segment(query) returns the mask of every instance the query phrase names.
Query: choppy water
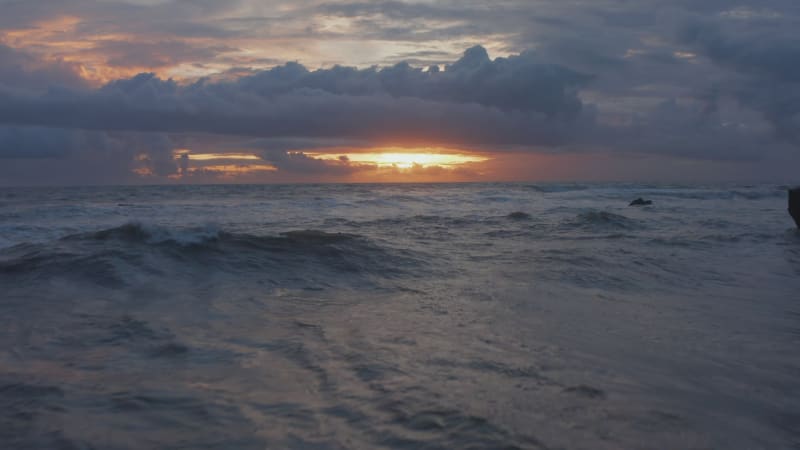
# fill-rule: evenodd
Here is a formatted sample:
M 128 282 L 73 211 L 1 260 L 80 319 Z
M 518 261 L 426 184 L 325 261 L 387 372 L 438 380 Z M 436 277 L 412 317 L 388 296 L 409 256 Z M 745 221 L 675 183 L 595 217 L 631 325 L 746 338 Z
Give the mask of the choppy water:
M 0 449 L 195 449 L 332 448 L 800 449 L 800 236 L 786 212 L 785 186 L 694 186 L 469 184 L 465 185 L 355 185 L 142 187 L 0 190 Z M 628 201 L 641 196 L 655 201 L 653 207 L 627 207 Z

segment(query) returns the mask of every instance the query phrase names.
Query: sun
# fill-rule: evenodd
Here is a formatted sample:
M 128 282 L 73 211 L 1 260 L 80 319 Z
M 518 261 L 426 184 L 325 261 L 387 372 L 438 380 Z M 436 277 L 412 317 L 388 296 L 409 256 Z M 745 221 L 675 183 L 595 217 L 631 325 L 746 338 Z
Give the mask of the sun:
M 408 150 L 400 148 L 382 148 L 367 152 L 323 153 L 308 153 L 308 156 L 324 160 L 337 160 L 345 159 L 352 163 L 374 165 L 380 168 L 410 169 L 414 167 L 421 167 L 438 166 L 444 168 L 454 168 L 460 165 L 487 161 L 489 158 L 481 155 L 461 153 L 450 150 L 429 148 Z

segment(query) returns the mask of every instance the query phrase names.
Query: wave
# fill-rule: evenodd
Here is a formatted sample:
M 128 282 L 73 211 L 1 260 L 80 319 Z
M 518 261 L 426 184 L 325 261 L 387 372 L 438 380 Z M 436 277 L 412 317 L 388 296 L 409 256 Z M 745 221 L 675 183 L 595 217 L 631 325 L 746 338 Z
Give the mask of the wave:
M 519 211 L 515 212 L 513 212 L 507 215 L 506 217 L 511 220 L 523 221 L 532 219 L 532 215 Z
M 604 231 L 609 229 L 628 230 L 640 229 L 644 227 L 641 222 L 622 215 L 613 213 L 606 211 L 589 211 L 578 214 L 575 218 L 570 220 L 566 223 L 567 227 L 580 228 L 595 231 Z
M 526 188 L 537 192 L 544 193 L 558 193 L 576 191 L 583 191 L 589 189 L 589 186 L 585 185 L 575 184 L 537 184 L 533 185 L 526 185 Z
M 725 190 L 689 188 L 681 189 L 661 189 L 645 190 L 643 195 L 650 197 L 663 198 L 674 198 L 690 200 L 758 200 L 783 198 L 787 196 L 787 188 L 780 186 L 765 187 L 760 186 L 751 188 L 744 187 Z
M 385 279 L 400 275 L 423 273 L 427 264 L 424 259 L 407 250 L 380 246 L 360 235 L 312 230 L 293 230 L 274 236 L 263 236 L 241 233 L 232 233 L 212 227 L 193 229 L 174 229 L 136 223 L 128 223 L 120 226 L 88 233 L 70 235 L 46 244 L 23 244 L 4 250 L 0 256 L 0 277 L 20 277 L 19 282 L 55 278 L 66 278 L 100 285 L 111 288 L 121 288 L 145 278 L 195 276 L 199 273 L 229 274 L 236 278 L 248 279 L 248 275 L 265 278 L 275 285 L 306 283 L 306 285 L 348 283 L 347 277 Z
M 57 277 L 74 279 L 91 280 L 100 286 L 112 288 L 122 288 L 125 284 L 115 267 L 114 260 L 119 258 L 119 253 L 112 251 L 104 251 L 92 254 L 84 254 L 57 249 L 49 249 L 43 246 L 33 245 L 14 246 L 10 252 L 16 256 L 0 262 L 0 276 L 13 277 L 21 277 L 23 282 L 36 282 Z
M 179 229 L 175 229 L 143 224 L 139 222 L 130 222 L 116 227 L 93 232 L 70 235 L 61 239 L 66 241 L 83 240 L 94 240 L 101 241 L 112 240 L 136 243 L 147 243 L 151 244 L 172 243 L 182 245 L 198 244 L 219 239 L 222 233 L 219 229 L 213 226 Z
M 449 229 L 455 231 L 468 227 L 491 225 L 501 225 L 511 221 L 524 222 L 534 220 L 533 215 L 522 211 L 514 211 L 504 215 L 486 215 L 476 214 L 464 216 L 422 215 L 392 217 L 366 221 L 354 221 L 342 218 L 326 219 L 324 223 L 328 226 L 342 226 L 356 228 L 366 227 L 385 228 L 432 226 Z
M 718 246 L 728 244 L 764 244 L 777 241 L 778 236 L 767 233 L 750 232 L 730 233 L 699 233 L 701 232 L 690 235 L 680 235 L 666 238 L 662 237 L 651 239 L 649 242 L 656 245 L 670 247 L 680 247 L 698 250 L 703 249 L 711 249 Z
M 93 232 L 70 235 L 61 239 L 65 241 L 114 241 L 143 244 L 158 245 L 198 246 L 220 244 L 236 244 L 258 248 L 266 244 L 274 244 L 284 241 L 296 244 L 333 244 L 353 240 L 362 239 L 360 235 L 343 233 L 331 233 L 318 230 L 298 230 L 281 233 L 281 237 L 273 236 L 260 236 L 238 233 L 230 233 L 211 226 L 196 228 L 172 229 L 168 228 L 142 224 L 138 222 L 132 222 L 116 227 Z
M 281 233 L 284 236 L 291 241 L 306 244 L 328 244 L 346 241 L 361 238 L 357 235 L 337 232 L 338 233 L 332 233 L 316 230 L 299 230 Z
M 340 218 L 327 219 L 324 224 L 328 226 L 344 226 L 358 229 L 364 227 L 373 228 L 417 228 L 421 226 L 431 226 L 439 228 L 445 228 L 454 230 L 465 227 L 495 222 L 504 217 L 488 216 L 465 216 L 461 217 L 451 216 L 429 215 L 416 215 L 412 216 L 402 216 L 382 218 L 373 220 L 360 221 L 356 221 Z

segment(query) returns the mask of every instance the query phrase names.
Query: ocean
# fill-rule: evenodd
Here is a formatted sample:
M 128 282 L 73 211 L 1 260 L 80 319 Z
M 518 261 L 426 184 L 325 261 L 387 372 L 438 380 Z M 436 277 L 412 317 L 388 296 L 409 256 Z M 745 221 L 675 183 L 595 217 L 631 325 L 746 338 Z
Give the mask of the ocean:
M 800 234 L 786 211 L 786 185 L 548 184 L 253 185 L 35 188 L 0 188 L 0 449 L 512 449 L 800 449 Z M 641 196 L 654 204 L 632 208 L 628 203 Z

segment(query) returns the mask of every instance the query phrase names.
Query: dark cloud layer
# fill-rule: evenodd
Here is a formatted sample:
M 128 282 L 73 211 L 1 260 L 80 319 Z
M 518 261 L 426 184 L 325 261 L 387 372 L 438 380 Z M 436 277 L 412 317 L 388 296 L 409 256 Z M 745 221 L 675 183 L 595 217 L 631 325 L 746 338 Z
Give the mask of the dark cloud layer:
M 174 143 L 167 135 L 152 133 L 113 133 L 57 128 L 33 127 L 14 127 L 0 126 L 0 184 L 75 184 L 98 183 L 129 183 L 141 179 L 134 170 L 143 171 L 158 179 L 177 173 L 177 165 L 172 155 Z
M 130 79 L 115 81 L 95 91 L 58 90 L 41 95 L 24 94 L 8 89 L 0 90 L 0 121 L 13 124 L 87 129 L 162 132 L 203 132 L 245 136 L 278 137 L 304 136 L 338 138 L 354 138 L 408 142 L 472 145 L 532 145 L 557 143 L 569 137 L 570 129 L 592 122 L 577 95 L 578 88 L 590 78 L 561 66 L 539 63 L 531 53 L 491 60 L 482 47 L 473 47 L 444 71 L 418 69 L 402 63 L 385 69 L 339 67 L 311 71 L 294 62 L 233 81 L 211 82 L 203 80 L 186 86 L 145 73 Z
M 0 160 L 14 158 L 24 159 L 53 158 L 60 158 L 67 157 L 76 146 L 76 133 L 70 130 L 58 129 L 51 129 L 36 127 L 0 127 Z
M 779 137 L 800 145 L 800 36 L 794 31 L 788 33 L 782 30 L 761 30 L 757 33 L 733 34 L 732 30 L 727 31 L 717 24 L 704 21 L 697 21 L 687 25 L 682 31 L 682 38 L 718 64 L 733 69 L 740 75 L 740 79 L 735 80 L 722 87 L 724 91 L 736 97 L 744 104 L 762 113 L 774 126 Z

